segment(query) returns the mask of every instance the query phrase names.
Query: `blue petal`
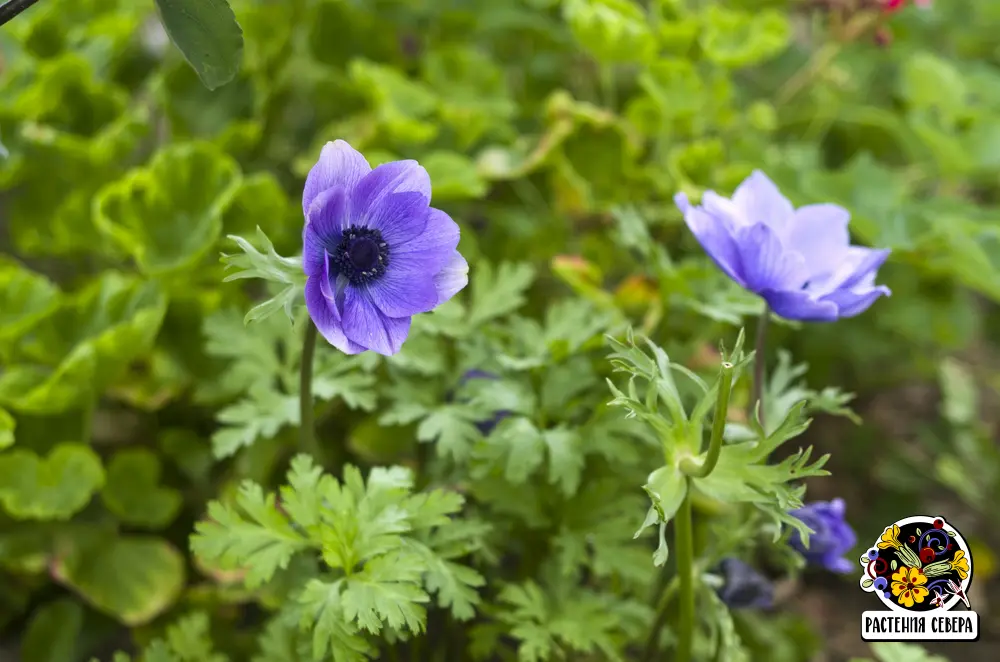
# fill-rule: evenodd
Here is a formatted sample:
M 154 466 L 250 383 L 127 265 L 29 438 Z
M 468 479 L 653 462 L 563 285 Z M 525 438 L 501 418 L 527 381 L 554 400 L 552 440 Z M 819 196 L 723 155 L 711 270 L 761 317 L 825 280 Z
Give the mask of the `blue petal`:
M 764 290 L 758 293 L 767 301 L 768 305 L 776 314 L 785 319 L 812 322 L 828 322 L 835 321 L 838 317 L 838 306 L 834 303 L 815 299 L 805 290 Z
M 429 213 L 426 199 L 418 192 L 402 192 L 381 196 L 376 206 L 372 207 L 364 217 L 355 217 L 356 222 L 360 221 L 364 226 L 379 230 L 390 248 L 390 255 L 397 250 L 397 247 L 418 237 L 427 227 Z
M 353 287 L 348 287 L 345 294 L 343 317 L 343 330 L 349 340 L 377 353 L 388 356 L 398 353 L 409 332 L 411 321 L 411 317 L 397 318 L 389 318 L 380 312 L 364 291 Z
M 366 175 L 353 189 L 351 197 L 352 218 L 363 219 L 382 205 L 384 197 L 395 193 L 419 193 L 425 200 L 425 206 L 429 205 L 431 197 L 431 184 L 427 171 L 414 160 L 405 160 L 386 163 L 379 166 Z
M 327 249 L 331 250 L 339 242 L 342 232 L 349 224 L 348 217 L 347 192 L 341 188 L 333 188 L 325 191 L 316 196 L 306 215 L 307 223 L 314 231 Z
M 395 255 L 391 257 L 389 266 L 385 274 L 365 288 L 369 298 L 384 315 L 395 318 L 406 317 L 432 310 L 438 303 L 438 293 L 434 283 L 435 272 L 427 270 L 424 262 L 419 254 Z
M 738 229 L 735 237 L 739 252 L 743 275 L 749 290 L 759 293 L 765 290 L 795 290 L 801 288 L 806 281 L 808 275 L 803 257 L 798 253 L 786 250 L 775 231 L 764 223 Z
M 356 354 L 365 350 L 366 348 L 349 340 L 346 336 L 342 327 L 340 317 L 332 302 L 323 295 L 321 285 L 321 277 L 314 276 L 307 279 L 305 290 L 305 297 L 308 313 L 320 334 L 332 345 L 346 354 Z
M 424 262 L 424 267 L 433 275 L 445 267 L 458 245 L 460 238 L 460 229 L 448 214 L 435 208 L 429 208 L 424 229 L 420 234 L 407 241 L 392 244 L 392 256 L 419 256 Z
M 837 305 L 839 317 L 844 318 L 853 317 L 865 311 L 881 296 L 891 296 L 891 291 L 885 286 L 874 287 L 851 290 L 838 290 L 821 298 L 822 301 Z
M 805 259 L 810 274 L 821 275 L 834 272 L 845 257 L 850 241 L 848 227 L 850 215 L 846 209 L 832 204 L 816 204 L 802 207 L 795 211 L 783 237 L 785 245 L 790 249 L 799 252 Z
M 704 209 L 690 205 L 687 196 L 683 193 L 678 193 L 674 198 L 675 203 L 684 215 L 685 222 L 709 256 L 729 277 L 742 286 L 746 287 L 746 280 L 743 274 L 739 250 L 730 232 L 730 222 L 723 216 L 710 213 Z
M 454 251 L 447 265 L 434 278 L 434 283 L 438 293 L 438 304 L 448 301 L 468 284 L 468 275 L 469 267 L 466 260 L 458 251 Z
M 309 209 L 319 194 L 332 188 L 341 188 L 348 192 L 366 175 L 371 171 L 371 167 L 363 156 L 342 139 L 326 143 L 321 152 L 319 159 L 307 175 L 303 193 L 303 213 L 308 216 Z
M 793 215 L 793 207 L 789 200 L 782 195 L 776 185 L 761 171 L 756 170 L 745 180 L 739 185 L 734 193 L 732 200 L 735 205 L 742 210 L 744 216 L 750 223 L 764 223 L 780 232 Z

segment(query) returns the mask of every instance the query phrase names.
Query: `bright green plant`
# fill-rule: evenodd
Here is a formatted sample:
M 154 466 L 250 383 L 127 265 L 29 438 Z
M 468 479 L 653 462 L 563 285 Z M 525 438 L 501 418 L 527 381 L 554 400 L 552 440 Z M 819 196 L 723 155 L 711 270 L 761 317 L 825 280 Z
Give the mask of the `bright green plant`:
M 808 660 L 827 645 L 799 605 L 781 601 L 767 612 L 732 604 L 719 563 L 739 558 L 767 575 L 814 592 L 791 540 L 811 533 L 793 512 L 814 489 L 847 498 L 848 518 L 863 540 L 895 517 L 923 509 L 918 480 L 932 480 L 972 508 L 996 492 L 988 421 L 973 403 L 997 380 L 990 370 L 1000 297 L 1000 159 L 1000 66 L 995 47 L 996 3 L 955 0 L 896 12 L 828 10 L 789 0 L 453 0 L 211 0 L 41 0 L 0 29 L 0 616 L 0 646 L 16 647 L 25 662 L 102 660 L 155 662 L 433 660 Z M 310 346 L 302 267 L 303 182 L 324 144 L 340 137 L 373 165 L 412 157 L 430 174 L 433 203 L 459 222 L 470 285 L 434 312 L 417 315 L 398 355 L 345 355 L 323 342 Z M 679 191 L 696 201 L 708 189 L 727 195 L 756 168 L 767 172 L 796 206 L 829 201 L 849 209 L 854 242 L 893 250 L 879 276 L 894 292 L 862 316 L 828 325 L 773 320 L 764 344 L 753 326 L 765 308 L 706 257 L 673 201 Z M 852 412 L 899 385 L 941 380 L 945 427 L 924 412 L 893 412 L 892 420 L 912 419 L 934 461 L 911 463 L 906 432 Z M 873 645 L 872 658 L 887 662 L 929 655 L 902 643 Z M 989 542 L 983 512 L 961 529 L 976 544 Z M 837 590 L 858 593 L 855 577 Z

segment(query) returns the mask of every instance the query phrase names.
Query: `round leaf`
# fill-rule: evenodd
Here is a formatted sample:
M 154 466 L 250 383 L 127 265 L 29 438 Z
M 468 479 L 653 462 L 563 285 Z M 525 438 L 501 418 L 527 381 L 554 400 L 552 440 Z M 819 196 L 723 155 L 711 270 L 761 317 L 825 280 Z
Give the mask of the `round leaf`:
M 154 537 L 130 536 L 117 538 L 76 550 L 53 569 L 55 578 L 77 592 L 94 607 L 115 617 L 126 625 L 135 626 L 147 623 L 173 604 L 182 590 L 185 580 L 184 560 L 182 555 L 166 541 Z
M 104 481 L 104 472 L 99 458 L 89 446 L 73 443 L 59 444 L 44 460 L 29 450 L 17 449 L 0 457 L 0 500 L 8 514 L 17 519 L 66 520 L 86 506 L 94 492 L 100 488 Z
M 207 144 L 190 143 L 168 147 L 157 154 L 148 168 L 137 169 L 102 190 L 97 197 L 95 222 L 99 229 L 135 260 L 141 270 L 148 275 L 159 275 L 192 267 L 209 251 L 220 236 L 223 216 L 238 189 L 241 178 L 239 167 L 234 160 Z
M 105 505 L 122 523 L 153 528 L 163 528 L 172 521 L 181 507 L 182 497 L 177 490 L 158 486 L 161 469 L 160 461 L 153 452 L 143 448 L 121 450 L 112 459 L 107 469 L 107 480 L 101 495 Z

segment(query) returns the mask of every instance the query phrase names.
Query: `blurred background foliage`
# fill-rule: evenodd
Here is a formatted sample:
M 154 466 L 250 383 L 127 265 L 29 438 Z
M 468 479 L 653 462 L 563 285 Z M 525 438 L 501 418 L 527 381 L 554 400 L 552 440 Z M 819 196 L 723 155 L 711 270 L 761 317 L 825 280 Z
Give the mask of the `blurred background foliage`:
M 245 660 L 273 602 L 240 594 L 218 570 L 196 564 L 187 540 L 209 499 L 229 496 L 242 478 L 279 484 L 295 441 L 298 336 L 279 315 L 245 329 L 240 317 L 264 292 L 224 280 L 218 253 L 237 249 L 225 236 L 265 232 L 280 255 L 296 255 L 300 248 L 302 181 L 326 141 L 343 137 L 374 163 L 416 157 L 431 173 L 434 201 L 460 223 L 471 270 L 466 316 L 429 315 L 394 360 L 321 354 L 317 388 L 326 443 L 345 446 L 353 463 L 428 466 L 426 441 L 437 441 L 435 461 L 459 468 L 479 439 L 472 410 L 441 407 L 469 366 L 531 376 L 542 403 L 523 404 L 514 388 L 470 396 L 486 413 L 524 407 L 561 421 L 609 399 L 594 368 L 604 354 L 599 336 L 627 321 L 665 346 L 674 360 L 711 375 L 719 338 L 732 339 L 762 305 L 725 278 L 700 251 L 671 200 L 675 192 L 729 191 L 755 168 L 763 169 L 797 205 L 829 200 L 849 208 L 856 241 L 894 250 L 880 277 L 894 292 L 859 318 L 828 325 L 776 327 L 770 342 L 809 366 L 809 386 L 835 385 L 858 396 L 852 405 L 865 423 L 820 416 L 808 439 L 830 453 L 833 476 L 809 483 L 810 498 L 844 497 L 862 549 L 892 520 L 917 513 L 945 515 L 972 543 L 977 566 L 971 602 L 983 619 L 983 641 L 961 652 L 965 660 L 997 658 L 996 509 L 1000 464 L 996 428 L 1000 382 L 1000 108 L 1000 2 L 939 0 L 930 8 L 884 12 L 873 3 L 829 0 L 230 0 L 245 39 L 242 66 L 234 79 L 210 92 L 167 39 L 151 2 L 128 0 L 44 0 L 0 30 L 0 247 L 0 572 L 0 639 L 25 662 L 82 660 L 161 639 L 156 660 L 219 660 L 204 646 L 211 629 L 217 650 Z M 916 659 L 908 648 L 871 651 L 857 639 L 857 616 L 868 604 L 855 579 L 796 572 L 784 578 L 776 611 L 735 616 L 748 655 L 761 660 Z M 560 525 L 625 544 L 642 521 L 642 464 L 623 441 L 598 443 L 579 457 L 607 456 L 607 475 L 628 475 L 610 530 L 595 532 L 602 483 L 578 485 L 581 469 L 550 475 L 588 514 Z M 489 462 L 483 472 L 428 469 L 428 482 L 458 479 L 493 518 L 511 517 L 507 532 L 531 521 L 530 495 L 498 496 L 538 467 L 508 465 L 504 485 L 490 483 Z M 635 586 L 657 582 L 643 539 L 637 549 L 609 547 L 583 564 L 587 572 Z M 476 638 L 485 650 L 531 610 L 531 585 Z M 797 380 L 774 376 L 772 396 L 794 400 Z M 579 661 L 606 658 L 576 651 L 569 638 L 554 648 Z M 515 579 L 545 578 L 542 560 Z M 619 617 L 642 628 L 649 615 L 627 612 Z M 742 383 L 733 397 L 745 406 L 749 389 Z M 538 532 L 522 548 L 547 544 Z

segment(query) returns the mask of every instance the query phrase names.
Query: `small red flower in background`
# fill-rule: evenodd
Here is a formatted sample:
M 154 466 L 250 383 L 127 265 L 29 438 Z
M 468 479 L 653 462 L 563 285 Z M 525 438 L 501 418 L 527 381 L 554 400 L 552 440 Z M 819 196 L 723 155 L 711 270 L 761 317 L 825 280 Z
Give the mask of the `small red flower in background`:
M 907 4 L 907 0 L 884 0 L 883 4 L 886 12 L 894 12 L 900 10 Z M 932 0 L 914 0 L 914 4 L 922 8 L 928 8 L 931 4 Z

